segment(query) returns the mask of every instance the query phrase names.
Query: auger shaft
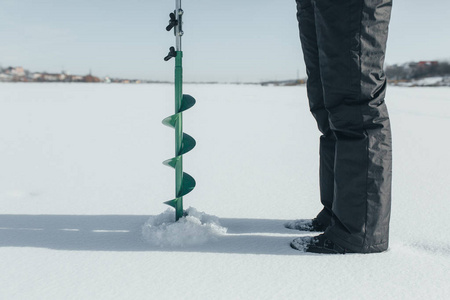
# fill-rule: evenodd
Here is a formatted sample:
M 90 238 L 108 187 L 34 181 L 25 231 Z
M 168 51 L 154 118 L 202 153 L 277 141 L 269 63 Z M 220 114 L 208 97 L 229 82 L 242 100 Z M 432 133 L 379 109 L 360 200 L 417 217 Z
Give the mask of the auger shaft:
M 167 31 L 174 29 L 176 40 L 176 47 L 170 47 L 169 54 L 164 58 L 165 62 L 175 57 L 175 114 L 164 119 L 162 123 L 175 129 L 175 157 L 165 161 L 164 164 L 175 169 L 175 198 L 165 203 L 175 208 L 175 215 L 177 220 L 183 217 L 183 196 L 187 194 L 194 189 L 196 183 L 193 177 L 188 174 L 183 172 L 183 155 L 193 149 L 196 143 L 194 139 L 183 131 L 183 116 L 182 112 L 192 107 L 195 103 L 195 99 L 188 95 L 183 95 L 183 74 L 182 63 L 183 53 L 181 49 L 181 36 L 183 35 L 182 26 L 182 18 L 183 12 L 181 8 L 181 0 L 176 0 L 176 10 L 170 14 L 169 24 L 166 28 Z
M 177 51 L 175 66 L 175 113 L 180 112 L 175 126 L 175 155 L 180 156 L 179 161 L 175 168 L 176 178 L 176 188 L 175 192 L 178 197 L 181 191 L 183 179 L 183 159 L 181 155 L 182 146 L 183 138 L 183 120 L 181 111 L 182 99 L 183 96 L 182 91 L 183 72 L 182 67 L 182 51 Z M 181 196 L 178 200 L 175 207 L 176 213 L 176 220 L 182 217 L 183 213 L 183 197 Z
M 177 25 L 174 29 L 174 33 L 176 38 L 176 46 L 175 69 L 175 113 L 180 112 L 182 103 L 183 92 L 182 91 L 183 77 L 182 60 L 181 37 L 183 33 L 182 30 L 182 16 L 183 12 L 181 8 L 181 0 L 176 0 L 176 8 L 175 13 L 177 21 Z M 176 151 L 175 155 L 181 155 L 183 134 L 183 122 L 182 113 L 180 113 L 175 129 L 175 143 Z M 183 178 L 183 158 L 180 156 L 180 160 L 175 169 L 176 177 L 176 188 L 175 192 L 178 197 L 181 193 Z M 176 221 L 183 216 L 183 197 L 181 196 L 178 200 L 175 207 Z

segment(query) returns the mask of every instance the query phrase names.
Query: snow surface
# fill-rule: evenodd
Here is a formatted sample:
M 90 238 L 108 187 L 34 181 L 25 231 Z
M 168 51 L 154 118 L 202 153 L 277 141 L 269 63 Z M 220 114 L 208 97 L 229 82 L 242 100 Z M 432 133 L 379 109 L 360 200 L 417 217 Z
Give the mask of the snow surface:
M 381 254 L 314 255 L 301 253 L 290 248 L 289 244 L 295 237 L 313 235 L 284 228 L 284 224 L 290 220 L 313 217 L 320 209 L 318 189 L 318 131 L 307 106 L 305 87 L 268 87 L 237 85 L 185 85 L 185 92 L 197 98 L 197 105 L 184 114 L 184 130 L 196 138 L 198 146 L 184 157 L 184 169 L 197 180 L 197 188 L 184 199 L 186 205 L 219 217 L 221 226 L 229 230 L 197 245 L 164 246 L 148 244 L 142 232 L 167 222 L 158 218 L 168 208 L 161 203 L 174 197 L 174 170 L 161 165 L 162 161 L 173 156 L 174 131 L 162 125 L 160 120 L 173 113 L 173 85 L 36 84 L 0 83 L 0 270 L 0 299 L 352 299 L 448 299 L 450 294 L 450 224 L 447 220 L 450 209 L 450 169 L 448 129 L 450 125 L 450 88 L 388 88 L 387 103 L 391 114 L 394 144 L 394 174 L 390 250 Z

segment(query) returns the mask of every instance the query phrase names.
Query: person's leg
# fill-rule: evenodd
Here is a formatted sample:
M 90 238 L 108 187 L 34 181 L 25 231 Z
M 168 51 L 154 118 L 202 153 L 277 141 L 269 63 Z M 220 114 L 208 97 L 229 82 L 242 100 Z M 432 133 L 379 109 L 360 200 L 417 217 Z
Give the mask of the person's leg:
M 307 82 L 307 91 L 311 113 L 317 121 L 318 127 L 322 134 L 320 141 L 320 191 L 321 201 L 324 207 L 316 218 L 318 222 L 326 227 L 331 224 L 332 207 L 334 188 L 334 166 L 335 140 L 334 134 L 330 128 L 328 112 L 325 108 L 323 96 L 323 90 L 320 72 L 319 55 L 316 32 L 314 9 L 312 4 L 312 0 L 297 0 L 297 17 L 299 25 L 300 38 L 308 77 Z
M 314 0 L 317 40 L 319 52 L 320 72 L 323 88 L 325 106 L 330 115 L 330 125 L 337 139 L 334 168 L 334 188 L 332 225 L 326 230 L 325 235 L 329 240 L 350 251 L 367 253 L 384 251 L 388 248 L 389 226 L 391 199 L 391 138 L 389 118 L 384 100 L 385 96 L 386 80 L 383 67 L 392 0 Z

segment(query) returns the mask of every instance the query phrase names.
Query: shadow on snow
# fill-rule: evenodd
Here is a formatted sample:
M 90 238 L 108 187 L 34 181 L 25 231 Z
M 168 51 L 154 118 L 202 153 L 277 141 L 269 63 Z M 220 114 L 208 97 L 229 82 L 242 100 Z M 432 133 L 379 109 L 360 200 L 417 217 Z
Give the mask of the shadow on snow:
M 0 247 L 28 247 L 45 248 L 57 250 L 84 251 L 132 251 L 187 252 L 226 253 L 283 255 L 298 255 L 303 253 L 291 249 L 289 245 L 290 241 L 302 233 L 284 228 L 285 220 L 253 219 L 242 219 L 228 218 L 220 219 L 221 225 L 228 228 L 228 233 L 217 240 L 199 246 L 179 247 L 166 247 L 162 248 L 149 245 L 142 239 L 141 228 L 150 216 L 136 215 L 5 215 L 0 215 Z

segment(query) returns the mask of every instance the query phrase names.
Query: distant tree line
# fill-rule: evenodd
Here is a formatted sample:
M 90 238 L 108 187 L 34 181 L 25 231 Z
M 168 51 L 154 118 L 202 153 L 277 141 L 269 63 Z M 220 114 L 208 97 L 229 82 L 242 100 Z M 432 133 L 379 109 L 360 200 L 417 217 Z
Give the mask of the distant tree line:
M 420 62 L 412 62 L 401 65 L 394 64 L 396 65 L 387 66 L 385 70 L 388 80 L 411 80 L 425 78 L 427 77 L 450 76 L 450 62 L 426 61 L 422 61 Z

